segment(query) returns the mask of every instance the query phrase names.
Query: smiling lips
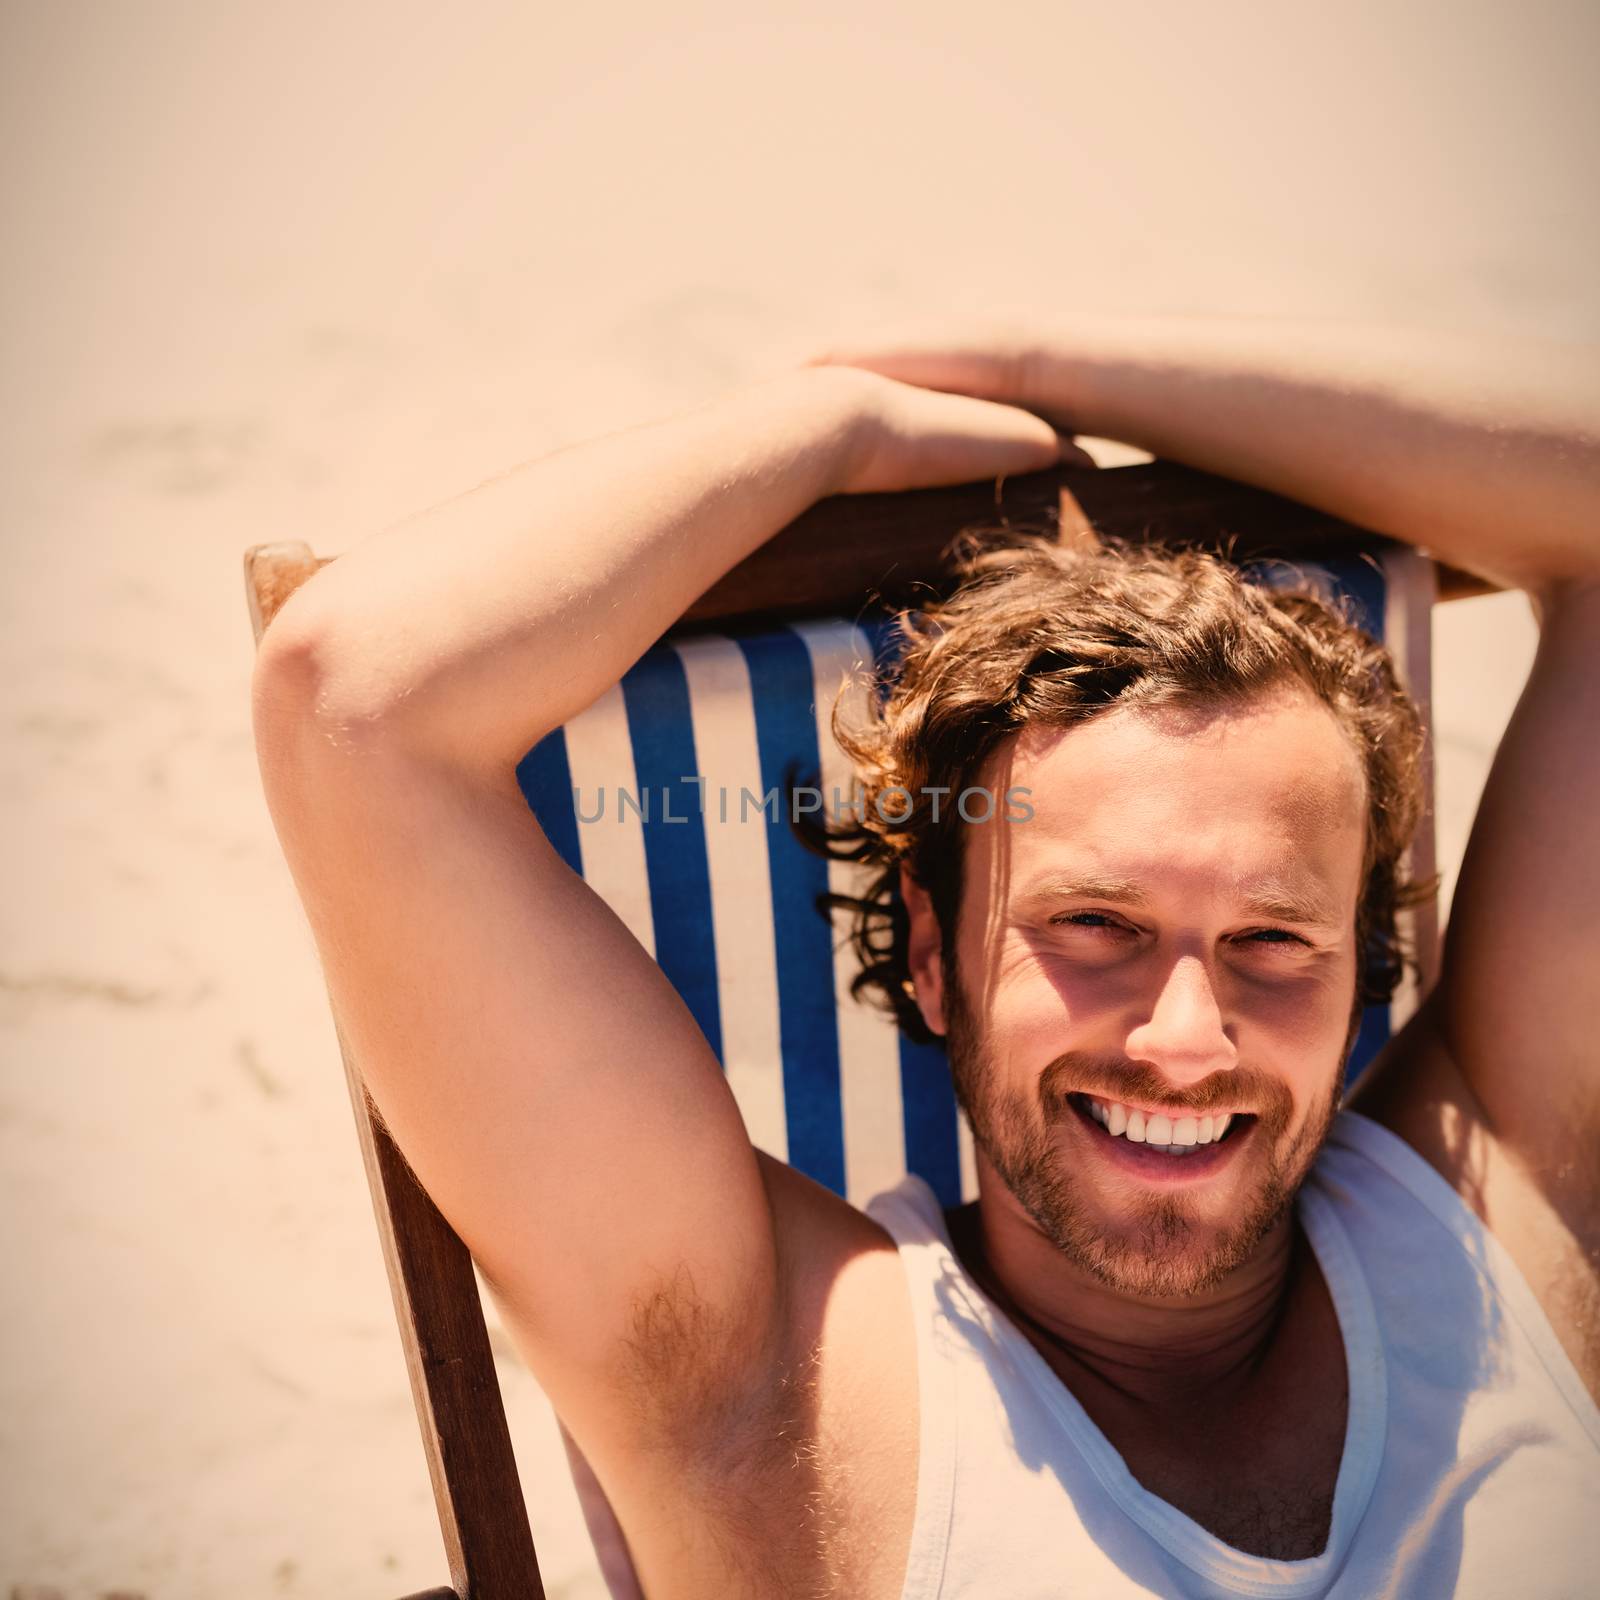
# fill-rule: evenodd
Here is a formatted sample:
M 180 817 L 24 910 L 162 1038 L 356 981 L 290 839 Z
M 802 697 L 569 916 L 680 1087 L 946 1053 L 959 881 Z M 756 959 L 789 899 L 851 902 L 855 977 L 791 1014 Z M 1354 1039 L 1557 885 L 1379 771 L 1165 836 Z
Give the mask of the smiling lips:
M 1152 1113 L 1093 1096 L 1082 1095 L 1077 1097 L 1082 1110 L 1102 1126 L 1110 1136 L 1134 1144 L 1143 1144 L 1165 1155 L 1174 1157 L 1189 1156 L 1202 1147 L 1214 1145 L 1223 1139 L 1234 1119 L 1234 1113 L 1169 1115 Z

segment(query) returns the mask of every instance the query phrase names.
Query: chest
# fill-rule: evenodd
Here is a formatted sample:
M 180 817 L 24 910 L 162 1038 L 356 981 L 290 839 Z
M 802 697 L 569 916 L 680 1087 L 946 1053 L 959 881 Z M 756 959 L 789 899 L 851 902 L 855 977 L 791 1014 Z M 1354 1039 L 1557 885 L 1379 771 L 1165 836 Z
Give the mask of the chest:
M 1236 1550 L 1275 1560 L 1305 1560 L 1319 1555 L 1327 1545 L 1344 1444 L 1344 1410 L 1281 1420 L 1265 1429 L 1228 1428 L 1226 1438 L 1175 1430 L 1160 1442 L 1128 1435 L 1112 1439 L 1139 1484 Z
M 1307 1256 L 1294 1278 L 1273 1341 L 1246 1384 L 1167 1405 L 1134 1404 L 1057 1359 L 1048 1362 L 1085 1408 L 1141 1486 L 1238 1551 L 1277 1560 L 1310 1560 L 1326 1547 L 1344 1450 L 1349 1404 L 1347 1361 L 1336 1314 L 1319 1269 Z

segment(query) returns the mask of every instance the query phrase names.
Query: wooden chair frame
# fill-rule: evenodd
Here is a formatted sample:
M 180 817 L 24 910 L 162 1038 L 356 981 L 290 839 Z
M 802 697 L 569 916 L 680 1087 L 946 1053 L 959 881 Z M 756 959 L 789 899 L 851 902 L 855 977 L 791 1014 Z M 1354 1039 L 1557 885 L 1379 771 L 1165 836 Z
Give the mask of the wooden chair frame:
M 1224 544 L 1233 556 L 1312 559 L 1371 542 L 1373 535 L 1291 501 L 1168 462 L 1105 469 L 1061 468 L 996 482 L 897 494 L 836 497 L 812 508 L 706 592 L 680 620 L 680 631 L 731 622 L 854 611 L 870 592 L 900 604 L 937 587 L 940 553 L 964 526 L 1001 521 L 1064 540 L 1106 534 L 1165 543 Z M 414 1177 L 368 1097 L 342 1035 L 339 1042 L 441 1527 L 450 1581 L 411 1600 L 541 1600 L 544 1594 L 470 1254 Z M 289 596 L 327 562 L 301 541 L 254 545 L 244 556 L 247 600 L 257 643 Z M 1429 584 L 1412 598 L 1393 647 L 1425 718 L 1429 712 Z M 1429 906 L 1417 913 L 1413 933 L 1425 988 L 1437 970 L 1437 915 Z M 1430 876 L 1435 868 L 1431 805 L 1411 855 L 1413 876 Z M 1440 598 L 1484 591 L 1485 584 L 1440 566 L 1436 588 Z

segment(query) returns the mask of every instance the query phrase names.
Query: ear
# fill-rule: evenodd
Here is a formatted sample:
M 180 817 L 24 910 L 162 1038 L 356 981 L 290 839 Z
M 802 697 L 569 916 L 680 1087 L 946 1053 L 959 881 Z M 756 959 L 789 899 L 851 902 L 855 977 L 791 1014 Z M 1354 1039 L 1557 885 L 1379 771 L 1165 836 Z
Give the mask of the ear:
M 900 891 L 910 924 L 908 963 L 915 988 L 915 1001 L 926 1025 L 934 1034 L 942 1036 L 946 1033 L 943 986 L 942 935 L 929 895 L 914 879 L 906 865 L 900 869 Z

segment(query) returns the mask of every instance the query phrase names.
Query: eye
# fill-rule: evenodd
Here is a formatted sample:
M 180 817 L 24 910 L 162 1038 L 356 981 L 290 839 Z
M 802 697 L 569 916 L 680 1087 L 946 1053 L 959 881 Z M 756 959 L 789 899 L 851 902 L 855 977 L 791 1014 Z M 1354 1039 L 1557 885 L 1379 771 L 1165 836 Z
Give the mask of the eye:
M 1101 928 L 1116 931 L 1127 931 L 1126 925 L 1116 920 L 1108 914 L 1090 911 L 1059 914 L 1050 918 L 1051 925 L 1070 925 L 1091 928 Z
M 1287 930 L 1269 928 L 1255 931 L 1241 937 L 1243 942 L 1260 942 L 1270 944 L 1282 944 L 1305 945 L 1307 941 Z

